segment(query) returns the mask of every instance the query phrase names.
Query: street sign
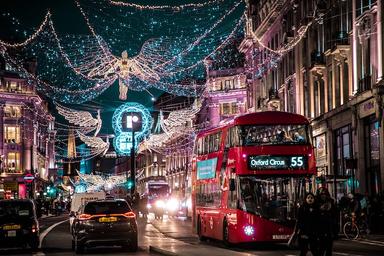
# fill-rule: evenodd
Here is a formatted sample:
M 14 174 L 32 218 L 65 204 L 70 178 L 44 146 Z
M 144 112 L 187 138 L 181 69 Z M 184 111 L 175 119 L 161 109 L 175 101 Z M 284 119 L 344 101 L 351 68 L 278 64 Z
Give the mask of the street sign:
M 28 183 L 34 182 L 33 181 L 35 177 L 31 174 L 27 174 L 24 176 L 24 180 L 27 184 Z

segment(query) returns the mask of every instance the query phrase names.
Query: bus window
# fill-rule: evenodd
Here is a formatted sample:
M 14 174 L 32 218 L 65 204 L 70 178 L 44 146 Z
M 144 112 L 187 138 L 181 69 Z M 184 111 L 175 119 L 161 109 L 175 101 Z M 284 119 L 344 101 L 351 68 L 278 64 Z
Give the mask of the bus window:
M 241 132 L 238 136 L 242 146 L 253 145 L 266 145 L 301 144 L 308 144 L 311 142 L 307 125 L 247 125 L 239 127 Z
M 305 178 L 300 177 L 296 178 L 291 177 L 281 178 L 258 178 L 254 176 L 243 176 L 239 178 L 239 188 L 240 192 L 239 197 L 239 208 L 247 212 L 259 215 L 267 219 L 281 223 L 293 224 L 294 222 L 296 211 L 296 207 L 300 200 L 304 196 L 305 190 Z
M 235 209 L 237 209 L 238 198 L 237 193 L 238 195 L 237 189 L 238 191 L 237 184 L 238 182 L 236 178 L 235 181 L 235 190 L 233 191 L 232 192 L 229 188 L 228 191 L 228 208 Z
M 203 139 L 203 154 L 208 154 L 209 152 L 209 136 L 205 136 Z

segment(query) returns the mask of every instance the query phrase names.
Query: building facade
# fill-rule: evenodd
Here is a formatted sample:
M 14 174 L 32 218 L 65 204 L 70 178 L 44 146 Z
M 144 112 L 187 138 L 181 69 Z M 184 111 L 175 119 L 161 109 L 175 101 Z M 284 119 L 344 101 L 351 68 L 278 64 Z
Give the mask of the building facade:
M 0 70 L 0 138 L 1 136 L 0 145 L 1 164 L 0 175 L 0 197 L 7 198 L 34 198 L 39 192 L 44 190 L 44 184 L 49 182 L 49 172 L 55 169 L 55 141 L 54 118 L 48 111 L 48 106 L 44 100 L 36 93 L 36 88 L 24 78 L 20 77 L 18 73 L 13 71 L 6 63 L 2 63 Z M 35 62 L 26 63 L 29 72 L 34 72 L 36 66 Z M 25 181 L 24 176 L 31 176 L 35 179 L 29 183 Z
M 215 70 L 212 68 L 211 61 L 206 61 L 207 78 L 206 85 L 206 90 L 203 96 L 204 105 L 200 113 L 199 123 L 203 124 L 203 127 L 213 127 L 218 125 L 223 120 L 247 112 L 251 101 L 249 101 L 247 97 L 248 93 L 246 82 L 246 76 L 242 67 L 229 69 Z
M 272 0 L 254 1 L 248 0 L 247 5 L 247 20 L 245 30 L 245 37 L 239 48 L 245 55 L 246 63 L 247 84 L 254 96 L 255 111 L 271 109 L 298 113 L 310 118 L 313 130 L 313 141 L 316 148 L 317 167 L 319 180 L 330 189 L 333 195 L 338 199 L 345 193 L 354 192 L 373 195 L 383 191 L 384 174 L 383 109 L 383 14 L 382 1 L 350 0 L 342 1 L 298 0 L 276 1 Z

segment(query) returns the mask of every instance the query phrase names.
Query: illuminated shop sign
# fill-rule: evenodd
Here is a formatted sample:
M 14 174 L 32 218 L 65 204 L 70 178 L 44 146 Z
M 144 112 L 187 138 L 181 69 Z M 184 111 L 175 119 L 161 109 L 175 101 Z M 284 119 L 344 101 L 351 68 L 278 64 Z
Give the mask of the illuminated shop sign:
M 248 159 L 248 168 L 252 170 L 273 170 L 292 169 L 306 169 L 307 167 L 307 158 L 304 156 L 276 156 L 261 155 L 257 156 L 249 156 Z
M 210 159 L 202 161 L 197 162 L 197 178 L 198 180 L 202 179 L 206 179 L 215 178 L 217 162 L 217 158 L 212 158 L 214 159 Z

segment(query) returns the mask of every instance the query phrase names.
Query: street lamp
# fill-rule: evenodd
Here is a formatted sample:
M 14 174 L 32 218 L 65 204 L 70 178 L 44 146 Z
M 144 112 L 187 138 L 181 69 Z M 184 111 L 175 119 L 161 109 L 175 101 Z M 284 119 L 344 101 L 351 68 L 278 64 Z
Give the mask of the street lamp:
M 136 186 L 135 182 L 135 132 L 141 130 L 141 124 L 142 126 L 141 118 L 141 114 L 137 112 L 131 112 L 127 117 L 127 128 L 131 129 L 131 139 L 132 139 L 130 155 L 131 161 L 131 176 L 130 183 L 132 184 L 131 189 L 131 195 L 133 195 L 135 191 Z M 127 182 L 129 185 L 128 177 L 128 173 L 127 176 Z

